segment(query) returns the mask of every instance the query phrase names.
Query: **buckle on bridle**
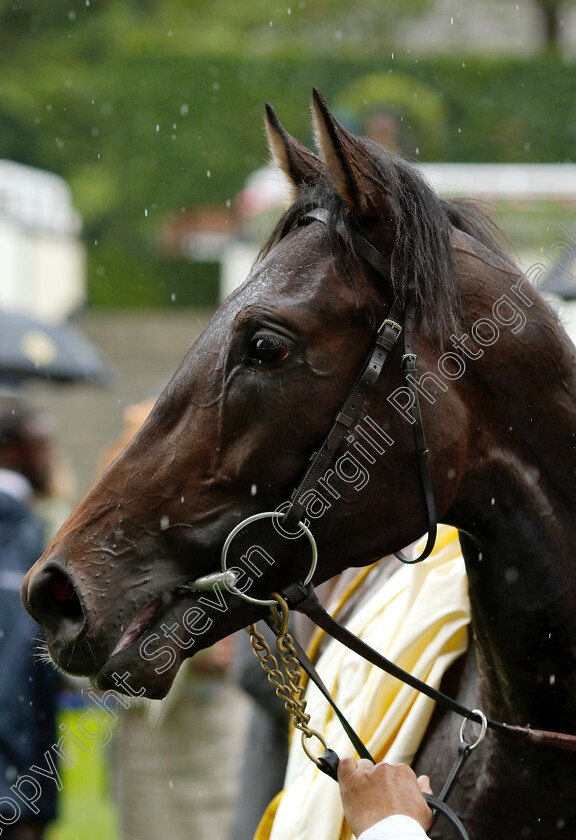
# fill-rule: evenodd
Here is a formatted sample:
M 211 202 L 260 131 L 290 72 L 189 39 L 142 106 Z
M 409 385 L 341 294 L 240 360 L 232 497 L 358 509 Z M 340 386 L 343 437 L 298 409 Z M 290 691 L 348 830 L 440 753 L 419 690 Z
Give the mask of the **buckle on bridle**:
M 401 364 L 402 366 L 402 370 L 406 372 L 411 372 L 416 370 L 416 365 L 417 355 L 414 353 L 407 353 L 402 356 L 402 360 Z
M 381 334 L 385 327 L 390 326 L 396 333 L 396 335 L 394 339 L 395 342 L 402 332 L 402 325 L 393 320 L 389 319 L 385 319 L 380 326 L 377 333 Z

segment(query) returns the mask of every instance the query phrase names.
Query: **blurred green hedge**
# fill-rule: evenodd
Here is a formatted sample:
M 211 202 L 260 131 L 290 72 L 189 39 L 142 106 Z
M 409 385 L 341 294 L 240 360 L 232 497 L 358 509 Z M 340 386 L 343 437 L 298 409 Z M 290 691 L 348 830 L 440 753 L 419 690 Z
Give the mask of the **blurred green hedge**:
M 216 296 L 217 276 L 214 266 L 193 264 L 181 258 L 167 256 L 161 242 L 166 223 L 194 206 L 232 202 L 248 174 L 267 160 L 263 123 L 263 101 L 271 101 L 288 131 L 310 144 L 309 102 L 312 84 L 320 87 L 333 111 L 353 129 L 362 129 L 363 121 L 382 95 L 399 120 L 407 154 L 424 161 L 561 162 L 573 160 L 576 143 L 575 66 L 551 56 L 528 60 L 469 58 L 464 62 L 447 57 L 413 61 L 387 58 L 380 62 L 332 58 L 197 59 L 147 56 L 70 64 L 53 55 L 37 73 L 12 71 L 0 89 L 0 156 L 51 169 L 67 178 L 84 221 L 88 254 L 90 302 L 98 306 L 210 304 Z

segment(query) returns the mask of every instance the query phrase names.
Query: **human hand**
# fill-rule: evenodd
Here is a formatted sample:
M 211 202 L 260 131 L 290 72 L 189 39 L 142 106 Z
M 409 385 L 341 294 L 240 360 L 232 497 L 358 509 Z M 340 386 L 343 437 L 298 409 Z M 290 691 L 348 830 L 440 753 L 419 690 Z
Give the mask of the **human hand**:
M 356 760 L 350 757 L 340 759 L 338 770 L 338 779 L 343 807 L 347 822 L 356 837 L 371 826 L 383 819 L 394 814 L 404 814 L 418 821 L 425 831 L 430 827 L 432 820 L 432 813 L 421 793 L 432 793 L 428 776 L 417 777 L 407 764 L 393 765 L 382 763 L 374 765 L 369 759 Z

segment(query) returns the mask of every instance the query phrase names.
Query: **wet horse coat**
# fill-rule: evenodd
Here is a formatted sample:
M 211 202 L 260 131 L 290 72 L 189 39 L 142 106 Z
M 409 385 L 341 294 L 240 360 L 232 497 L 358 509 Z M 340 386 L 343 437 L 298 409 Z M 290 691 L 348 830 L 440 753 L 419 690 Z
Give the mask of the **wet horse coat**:
M 409 164 L 343 129 L 315 93 L 313 109 L 320 158 L 289 136 L 269 108 L 267 126 L 273 152 L 294 184 L 295 200 L 246 283 L 225 301 L 172 378 L 142 429 L 71 515 L 24 583 L 23 603 L 44 626 L 52 657 L 63 669 L 92 676 L 99 686 L 162 697 L 184 658 L 261 616 L 264 611 L 225 592 L 193 593 L 178 586 L 218 569 L 221 549 L 228 534 L 243 518 L 286 502 L 310 455 L 323 439 L 361 367 L 377 329 L 395 299 L 416 312 L 413 342 L 438 520 L 458 527 L 468 572 L 477 658 L 468 657 L 452 677 L 454 694 L 498 720 L 576 734 L 576 570 L 574 566 L 576 442 L 576 350 L 541 298 L 502 253 L 480 214 L 465 205 L 438 200 Z M 306 509 L 319 549 L 317 583 L 350 566 L 362 566 L 407 545 L 428 527 L 400 370 L 401 347 L 395 347 L 384 375 L 367 402 L 365 415 L 392 440 L 373 461 L 348 461 L 327 509 Z M 560 838 L 576 831 L 576 760 L 573 753 L 522 744 L 491 734 L 451 800 L 474 840 L 490 837 Z M 243 587 L 262 598 L 305 575 L 310 558 L 307 540 L 287 540 L 264 520 L 238 536 L 234 552 Z M 438 710 L 416 765 L 438 787 L 454 753 L 460 721 Z M 355 254 L 348 233 L 354 227 L 391 262 L 390 282 Z M 307 220 L 310 207 L 327 209 L 329 226 Z M 359 429 L 351 429 L 351 445 L 363 443 Z

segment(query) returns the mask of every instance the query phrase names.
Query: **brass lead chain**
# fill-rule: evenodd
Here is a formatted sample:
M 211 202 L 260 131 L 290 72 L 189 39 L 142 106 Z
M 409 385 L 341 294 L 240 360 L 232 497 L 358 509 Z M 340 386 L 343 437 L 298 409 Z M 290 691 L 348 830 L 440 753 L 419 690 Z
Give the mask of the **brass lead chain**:
M 320 759 L 311 753 L 307 743 L 309 739 L 316 738 L 326 750 L 328 746 L 321 734 L 309 726 L 310 717 L 306 710 L 306 702 L 303 697 L 303 688 L 301 682 L 302 675 L 291 635 L 288 631 L 288 622 L 289 614 L 288 607 L 284 599 L 276 593 L 272 593 L 280 609 L 275 606 L 271 607 L 274 622 L 278 632 L 276 643 L 280 664 L 271 651 L 267 641 L 254 624 L 247 627 L 252 647 L 274 688 L 291 716 L 294 727 L 302 731 L 301 742 L 305 753 L 317 766 L 321 766 Z

